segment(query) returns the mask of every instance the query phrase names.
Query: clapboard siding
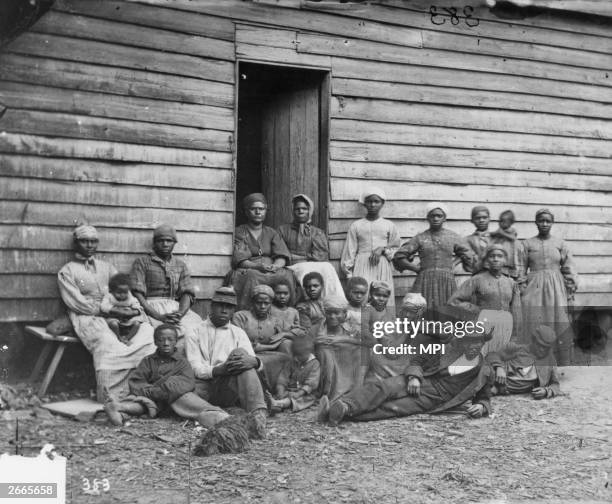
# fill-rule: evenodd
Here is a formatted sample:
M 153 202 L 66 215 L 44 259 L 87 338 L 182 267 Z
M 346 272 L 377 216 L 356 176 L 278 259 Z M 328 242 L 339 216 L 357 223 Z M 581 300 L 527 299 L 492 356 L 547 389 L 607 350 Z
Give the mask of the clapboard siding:
M 100 254 L 123 270 L 150 247 L 152 227 L 166 221 L 178 228 L 177 253 L 191 264 L 201 309 L 229 267 L 234 219 L 235 96 L 235 60 L 329 69 L 331 76 L 329 167 L 329 227 L 332 262 L 337 266 L 349 222 L 364 215 L 356 200 L 364 186 L 376 183 L 386 189 L 388 197 L 383 213 L 395 222 L 404 240 L 425 228 L 424 208 L 433 198 L 449 201 L 449 228 L 466 235 L 473 230 L 468 217 L 473 205 L 486 202 L 494 217 L 509 207 L 515 211 L 520 239 L 535 235 L 534 211 L 548 205 L 557 218 L 552 232 L 567 239 L 583 281 L 575 303 L 610 304 L 612 297 L 612 169 L 612 23 L 608 20 L 550 12 L 522 20 L 501 20 L 479 5 L 473 12 L 480 25 L 431 23 L 430 2 L 381 0 L 362 9 L 331 12 L 302 8 L 296 0 L 278 0 L 275 5 L 238 1 L 143 0 L 138 3 L 113 0 L 57 0 L 49 13 L 0 53 L 0 254 L 4 284 L 10 286 L 0 298 L 0 312 L 6 320 L 45 320 L 60 312 L 54 273 L 70 256 L 70 230 L 76 221 L 89 220 L 100 228 Z M 414 280 L 413 274 L 396 274 L 398 296 L 406 292 Z M 435 5 L 448 6 L 453 2 L 439 0 Z

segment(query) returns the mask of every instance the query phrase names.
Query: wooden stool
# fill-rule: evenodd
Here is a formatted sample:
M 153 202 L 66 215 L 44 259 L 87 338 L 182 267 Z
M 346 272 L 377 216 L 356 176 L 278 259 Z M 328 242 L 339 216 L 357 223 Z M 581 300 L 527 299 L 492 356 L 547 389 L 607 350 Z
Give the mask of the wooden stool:
M 30 334 L 39 338 L 46 342 L 37 360 L 33 370 L 30 376 L 30 382 L 36 381 L 46 361 L 54 346 L 56 346 L 55 352 L 47 368 L 45 375 L 38 392 L 38 397 L 43 397 L 46 393 L 48 387 L 53 377 L 67 345 L 81 342 L 77 337 L 65 335 L 54 336 L 46 332 L 45 327 L 29 326 L 25 326 L 25 331 Z

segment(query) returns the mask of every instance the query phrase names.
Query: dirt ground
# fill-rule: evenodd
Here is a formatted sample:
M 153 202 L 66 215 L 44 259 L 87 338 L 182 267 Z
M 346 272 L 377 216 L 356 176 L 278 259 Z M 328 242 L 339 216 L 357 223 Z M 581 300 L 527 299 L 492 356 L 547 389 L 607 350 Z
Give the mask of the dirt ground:
M 195 458 L 189 456 L 189 447 L 202 435 L 202 429 L 175 417 L 156 420 L 134 419 L 121 428 L 111 427 L 103 417 L 83 423 L 39 412 L 37 418 L 24 411 L 5 415 L 5 428 L 0 429 L 0 452 L 15 452 L 14 430 L 19 416 L 19 440 L 24 455 L 34 454 L 43 443 L 52 442 L 68 457 L 69 502 L 81 504 L 131 503 L 235 503 L 254 502 L 292 503 L 331 502 L 368 503 L 509 502 L 536 500 L 540 502 L 612 502 L 612 368 L 606 366 L 564 368 L 561 386 L 567 395 L 546 401 L 535 401 L 527 396 L 493 398 L 494 415 L 488 419 L 470 420 L 462 416 L 421 416 L 368 423 L 346 423 L 335 429 L 314 423 L 315 410 L 270 418 L 268 439 L 252 443 L 250 450 L 242 454 Z M 105 492 L 86 491 L 88 484 L 107 478 L 111 490 Z

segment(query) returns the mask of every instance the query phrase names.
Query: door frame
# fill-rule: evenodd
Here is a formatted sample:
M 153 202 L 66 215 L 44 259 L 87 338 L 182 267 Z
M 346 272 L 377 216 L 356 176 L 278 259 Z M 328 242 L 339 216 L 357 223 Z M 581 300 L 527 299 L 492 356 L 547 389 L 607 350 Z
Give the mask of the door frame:
M 233 161 L 233 174 L 232 178 L 233 188 L 233 213 L 234 231 L 236 226 L 237 192 L 238 169 L 237 160 L 239 136 L 238 131 L 239 105 L 240 67 L 240 63 L 250 63 L 274 67 L 282 67 L 323 72 L 324 74 L 320 87 L 319 99 L 319 197 L 316 203 L 320 226 L 327 236 L 329 221 L 329 204 L 331 200 L 330 169 L 329 170 L 330 132 L 331 75 L 331 67 L 326 67 L 280 63 L 248 58 L 238 58 L 235 63 L 235 94 L 234 117 L 234 144 L 232 149 Z

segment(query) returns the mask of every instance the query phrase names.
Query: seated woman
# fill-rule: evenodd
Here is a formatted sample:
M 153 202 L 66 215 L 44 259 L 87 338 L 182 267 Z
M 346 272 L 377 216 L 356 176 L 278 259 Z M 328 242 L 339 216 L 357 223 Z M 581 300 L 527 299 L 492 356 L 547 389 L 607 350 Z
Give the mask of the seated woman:
M 267 285 L 257 285 L 252 290 L 252 308 L 248 310 L 242 310 L 235 313 L 232 320 L 234 325 L 244 330 L 251 342 L 256 355 L 263 364 L 263 370 L 269 386 L 273 391 L 279 375 L 283 367 L 289 362 L 291 354 L 291 330 L 295 328 L 283 320 L 271 315 L 271 308 L 274 297 L 274 291 Z
M 68 309 L 68 313 L 75 332 L 93 357 L 96 374 L 97 392 L 97 400 L 103 403 L 106 397 L 105 389 L 113 396 L 120 399 L 129 394 L 128 377 L 131 370 L 135 368 L 144 357 L 156 350 L 153 340 L 153 327 L 147 323 L 142 323 L 130 342 L 129 346 L 120 341 L 101 315 L 100 304 L 108 289 L 109 279 L 118 272 L 111 264 L 94 257 L 99 243 L 96 229 L 91 226 L 81 225 L 76 228 L 73 235 L 74 241 L 75 259 L 62 267 L 58 274 L 58 284 L 61 297 Z M 111 310 L 109 316 L 121 316 L 121 312 L 116 314 Z
M 512 339 L 519 339 L 522 315 L 520 291 L 516 282 L 502 273 L 504 267 L 506 263 L 506 251 L 502 245 L 492 244 L 485 251 L 482 264 L 485 269 L 464 282 L 450 298 L 448 304 L 452 306 L 459 307 L 479 315 L 480 320 L 493 329 L 492 340 L 485 344 L 482 349 L 483 355 L 487 355 L 488 352 L 498 350 Z
M 177 242 L 177 237 L 175 229 L 168 225 L 162 224 L 153 231 L 153 250 L 149 255 L 139 258 L 134 261 L 130 275 L 131 287 L 132 291 L 144 309 L 149 318 L 150 323 L 155 327 L 165 323 L 177 325 L 179 329 L 179 340 L 178 347 L 181 352 L 184 348 L 184 336 L 197 330 L 198 325 L 202 323 L 202 318 L 190 309 L 195 300 L 195 291 L 187 265 L 173 254 L 173 250 Z
M 324 289 L 322 294 L 323 298 L 330 296 L 344 298 L 343 289 L 335 269 L 329 262 L 329 247 L 327 237 L 324 231 L 311 224 L 314 207 L 312 200 L 304 194 L 298 194 L 292 198 L 293 222 L 288 224 L 283 224 L 277 230 L 290 251 L 290 264 L 288 268 L 294 272 L 298 285 L 301 285 L 305 275 L 311 272 L 318 272 L 324 278 Z
M 260 193 L 254 193 L 244 197 L 243 206 L 248 222 L 237 227 L 235 231 L 232 265 L 233 269 L 226 277 L 225 285 L 233 285 L 238 297 L 238 310 L 248 309 L 250 305 L 251 293 L 254 286 L 261 284 L 270 285 L 280 279 L 286 279 L 291 287 L 291 305 L 295 305 L 295 280 L 292 272 L 285 268 L 290 258 L 290 253 L 285 243 L 279 234 L 272 228 L 264 225 L 267 211 L 267 202 L 264 195 Z
M 321 368 L 320 387 L 321 393 L 332 399 L 342 396 L 363 383 L 368 365 L 369 348 L 352 326 L 346 323 L 347 311 L 347 305 L 342 299 L 328 298 L 324 301 L 325 321 L 315 342 L 316 355 L 320 363 Z

